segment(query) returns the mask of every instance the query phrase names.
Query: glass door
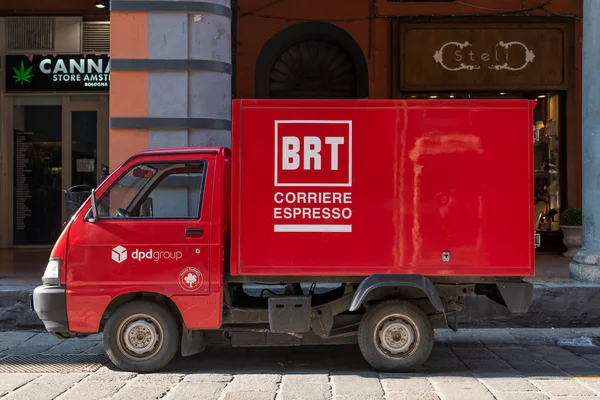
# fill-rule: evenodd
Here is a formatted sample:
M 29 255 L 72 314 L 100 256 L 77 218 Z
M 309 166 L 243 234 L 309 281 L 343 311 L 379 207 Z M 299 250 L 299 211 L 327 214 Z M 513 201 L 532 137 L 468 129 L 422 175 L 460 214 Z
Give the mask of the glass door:
M 52 244 L 61 232 L 61 192 L 63 175 L 62 164 L 63 153 L 61 99 L 57 96 L 24 96 L 13 98 L 13 156 L 14 160 L 13 175 L 13 242 L 15 246 L 47 246 Z
M 63 154 L 64 171 L 63 176 L 63 221 L 66 221 L 85 198 L 87 193 L 98 185 L 102 176 L 102 169 L 108 166 L 108 97 L 91 98 L 86 96 L 71 96 L 63 99 L 63 137 L 64 141 Z

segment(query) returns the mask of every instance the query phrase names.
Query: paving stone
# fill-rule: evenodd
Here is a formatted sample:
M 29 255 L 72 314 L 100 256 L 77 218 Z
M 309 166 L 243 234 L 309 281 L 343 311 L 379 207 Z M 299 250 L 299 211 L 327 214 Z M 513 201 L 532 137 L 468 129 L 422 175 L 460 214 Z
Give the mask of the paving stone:
M 68 339 L 53 347 L 43 354 L 63 355 L 80 354 L 87 351 L 96 346 L 96 343 L 91 341 L 84 341 L 80 339 Z
M 115 395 L 127 382 L 122 381 L 83 381 L 74 386 L 61 396 L 61 400 L 96 400 L 109 398 Z
M 572 353 L 577 355 L 598 354 L 600 354 L 600 346 L 596 345 L 592 346 L 561 346 L 566 350 L 567 350 Z
M 456 355 L 462 360 L 469 359 L 497 359 L 498 356 L 486 348 L 472 348 L 456 347 L 452 349 Z
M 380 381 L 386 395 L 392 392 L 410 392 L 414 393 L 431 392 L 435 390 L 427 378 L 421 377 L 380 377 Z
M 525 378 L 518 378 L 503 377 L 499 378 L 483 378 L 479 380 L 493 392 L 539 392 L 540 390 Z
M 439 400 L 439 396 L 434 392 L 392 392 L 385 395 L 387 396 L 384 398 L 387 400 L 416 400 L 414 399 L 423 400 Z
M 220 383 L 225 382 L 225 383 L 233 381 L 233 375 L 229 374 L 225 374 L 207 373 L 199 372 L 201 373 L 193 373 L 185 376 L 182 382 L 211 382 Z
M 65 339 L 61 339 L 51 334 L 47 333 L 37 333 L 23 344 L 34 346 L 54 346 L 59 344 L 65 341 Z
M 83 352 L 82 354 L 97 355 L 107 354 L 103 344 L 102 343 L 98 343 L 98 344 Z
M 595 392 L 600 394 L 600 377 L 591 378 L 587 377 L 582 377 L 584 378 L 575 378 L 575 380 L 579 382 L 585 387 L 589 388 Z
M 40 376 L 39 374 L 19 373 L 0 373 L 0 393 L 7 393 L 13 391 L 26 384 L 32 381 Z
M 519 346 L 504 346 L 502 347 L 492 346 L 488 349 L 500 358 L 506 361 L 529 361 L 533 359 L 541 359 L 541 356 L 538 355 L 529 351 L 527 348 Z
M 447 383 L 468 382 L 477 382 L 477 379 L 473 376 L 469 374 L 461 373 L 442 373 L 436 374 L 428 375 L 429 379 L 434 383 L 443 382 Z
M 45 374 L 25 385 L 3 397 L 2 400 L 20 400 L 25 399 L 46 400 L 50 400 L 55 398 L 69 389 L 86 377 L 86 374 L 80 373 L 74 373 L 70 374 Z
M 542 357 L 549 356 L 572 356 L 573 353 L 565 349 L 558 346 L 528 346 L 527 349 L 533 353 L 538 355 Z
M 343 375 L 331 375 L 330 380 L 333 396 L 361 396 L 365 397 L 372 396 L 383 396 L 384 394 L 380 381 L 375 373 L 361 373 L 363 374 Z
M 456 357 L 456 355 L 452 350 L 450 347 L 443 345 L 437 345 L 435 346 L 434 346 L 430 355 L 429 359 L 433 359 L 447 357 Z
M 151 386 L 133 386 L 127 385 L 119 391 L 115 396 L 111 397 L 111 400 L 129 400 L 133 399 L 140 400 L 155 400 L 162 399 L 165 395 L 170 389 L 169 387 Z
M 542 390 L 546 394 L 550 396 L 595 396 L 595 394 L 589 389 L 585 387 L 575 380 L 532 380 L 532 383 Z
M 227 385 L 226 383 L 200 382 L 182 382 L 170 391 L 167 394 L 163 399 L 169 399 L 184 400 L 188 399 L 209 400 L 218 400 L 221 396 Z
M 36 332 L 24 331 L 0 331 L 0 342 L 10 347 L 15 346 L 31 338 L 37 334 Z
M 600 365 L 600 354 L 584 354 L 586 355 L 582 355 L 582 357 L 591 362 L 592 362 L 597 365 Z
M 340 395 L 338 396 L 333 396 L 332 400 L 387 400 L 382 396 L 372 396 L 352 395 Z
M 504 360 L 497 359 L 472 360 L 468 359 L 463 361 L 471 371 L 475 377 L 508 377 L 517 375 L 517 371 L 507 363 Z
M 29 346 L 25 343 L 9 349 L 5 352 L 6 355 L 11 356 L 25 356 L 41 354 L 48 350 L 52 347 L 48 345 L 39 346 L 37 345 Z
M 488 400 L 494 400 L 494 396 L 492 394 L 482 383 L 467 381 L 465 382 L 455 382 L 451 383 L 447 382 L 441 382 L 435 384 L 437 391 L 444 400 L 463 400 L 467 399 Z
M 531 377 L 537 379 L 567 379 L 568 375 L 551 364 L 544 360 L 537 359 L 526 361 L 508 361 L 509 364 L 522 375 L 526 377 Z
M 176 385 L 184 379 L 184 374 L 175 374 L 155 373 L 149 374 L 139 375 L 129 381 L 128 386 L 138 386 L 149 387 L 153 386 L 166 387 L 170 387 Z
M 229 392 L 224 396 L 223 400 L 275 400 L 275 393 L 257 392 Z
M 84 338 L 79 339 L 81 340 L 88 341 L 97 341 L 95 342 L 103 341 L 103 335 L 102 333 L 98 333 L 96 334 L 91 334 Z
M 527 392 L 523 393 L 513 392 L 507 393 L 496 393 L 496 399 L 499 400 L 548 400 L 551 398 L 540 392 Z M 564 400 L 562 397 L 559 399 Z
M 283 376 L 282 375 L 281 384 L 303 384 L 307 385 L 316 384 L 325 384 L 329 385 L 329 377 L 328 373 L 308 373 L 304 374 L 287 374 Z
M 114 370 L 107 368 L 109 367 L 104 366 L 94 373 L 90 375 L 87 381 L 125 381 L 130 380 L 138 374 L 135 373 L 127 372 L 118 370 Z
M 432 358 L 427 360 L 423 365 L 420 370 L 425 373 L 430 374 L 450 373 L 454 373 L 461 372 L 468 373 L 468 370 L 465 365 L 460 359 L 455 356 L 451 357 L 439 358 L 438 359 Z
M 269 392 L 276 393 L 278 385 L 281 379 L 280 375 L 276 374 L 246 374 L 244 375 L 235 375 L 232 381 L 229 385 L 228 390 L 233 392 L 240 391 L 245 391 L 252 392 L 256 391 L 261 392 Z
M 281 383 L 276 400 L 327 400 L 332 398 L 331 388 L 329 384 L 315 383 L 304 384 L 292 383 Z

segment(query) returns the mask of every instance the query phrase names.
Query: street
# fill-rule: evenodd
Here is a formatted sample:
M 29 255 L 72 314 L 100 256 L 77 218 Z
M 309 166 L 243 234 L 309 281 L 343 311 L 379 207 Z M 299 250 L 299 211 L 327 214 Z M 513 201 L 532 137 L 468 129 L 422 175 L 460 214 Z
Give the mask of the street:
M 131 399 L 276 400 L 334 400 L 469 399 L 489 399 L 532 400 L 600 397 L 600 348 L 595 338 L 600 336 L 600 328 L 585 329 L 499 329 L 448 331 L 436 331 L 436 345 L 428 362 L 418 373 L 406 374 L 376 373 L 363 359 L 357 346 L 266 348 L 212 348 L 199 355 L 174 360 L 163 372 L 145 375 L 116 371 L 107 360 L 101 343 L 102 335 L 96 335 L 83 339 L 60 340 L 42 331 L 0 331 L 0 399 Z

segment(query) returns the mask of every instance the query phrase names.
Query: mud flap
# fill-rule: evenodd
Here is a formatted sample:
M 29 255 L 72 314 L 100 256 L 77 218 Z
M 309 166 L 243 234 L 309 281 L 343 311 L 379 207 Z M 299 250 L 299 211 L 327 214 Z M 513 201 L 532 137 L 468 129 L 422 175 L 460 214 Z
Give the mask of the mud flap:
M 504 301 L 504 305 L 513 313 L 524 313 L 528 311 L 533 299 L 533 284 L 526 282 L 515 282 L 507 283 L 501 282 L 496 285 Z
M 193 331 L 187 330 L 185 324 L 182 324 L 181 352 L 181 355 L 185 357 L 203 352 L 205 349 L 204 332 L 196 330 Z
M 483 294 L 496 303 L 505 307 L 512 313 L 525 313 L 528 311 L 533 299 L 533 284 L 526 282 L 499 282 L 492 285 L 484 285 L 475 292 L 478 294 Z

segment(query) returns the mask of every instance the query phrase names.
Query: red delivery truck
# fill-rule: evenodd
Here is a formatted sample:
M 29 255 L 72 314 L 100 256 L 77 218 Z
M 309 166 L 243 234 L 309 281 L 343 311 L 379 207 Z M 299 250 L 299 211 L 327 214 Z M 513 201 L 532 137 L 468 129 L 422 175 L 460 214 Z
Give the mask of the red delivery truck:
M 456 329 L 455 321 L 466 296 L 484 295 L 515 312 L 526 312 L 532 299 L 532 286 L 522 279 L 534 275 L 534 253 L 537 242 L 533 222 L 533 101 L 523 100 L 286 100 L 234 100 L 232 109 L 232 149 L 217 147 L 153 149 L 133 155 L 103 181 L 68 222 L 53 249 L 40 286 L 34 290 L 32 305 L 48 331 L 62 338 L 79 337 L 102 331 L 107 354 L 115 365 L 127 371 L 150 372 L 166 366 L 178 351 L 184 356 L 199 353 L 207 346 L 267 346 L 357 343 L 367 361 L 377 370 L 408 371 L 424 363 L 432 350 L 435 328 Z

